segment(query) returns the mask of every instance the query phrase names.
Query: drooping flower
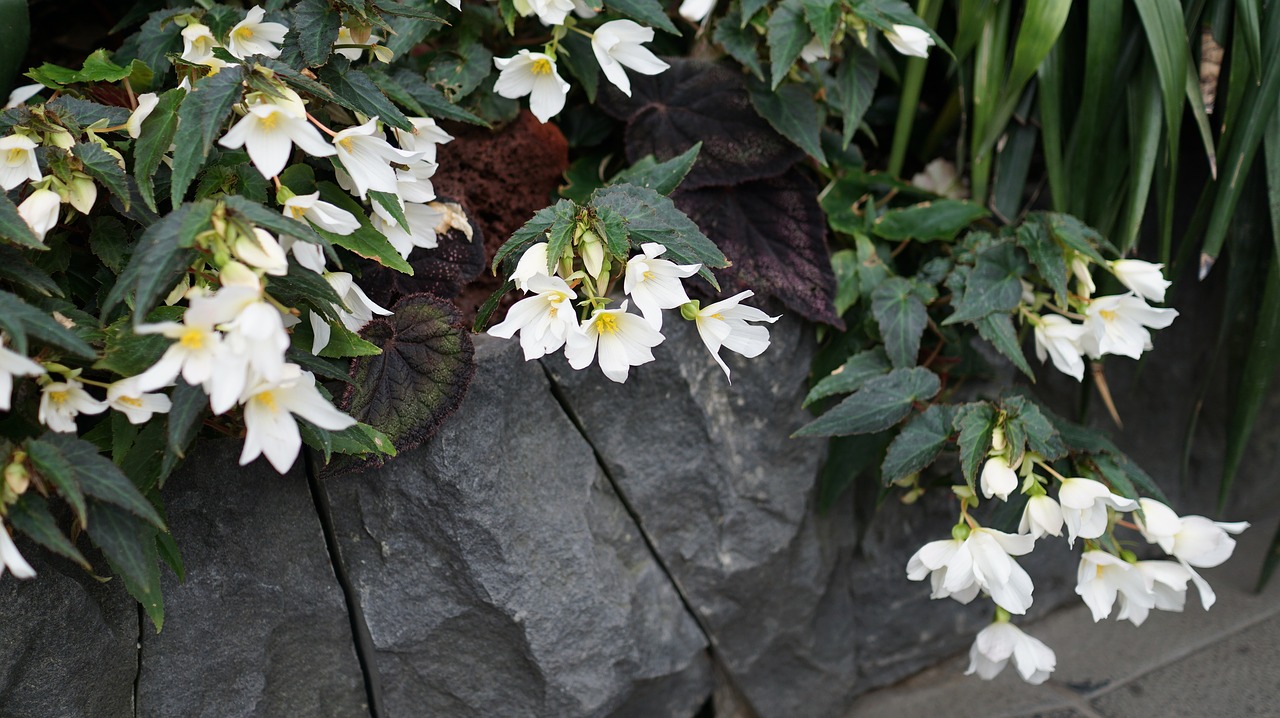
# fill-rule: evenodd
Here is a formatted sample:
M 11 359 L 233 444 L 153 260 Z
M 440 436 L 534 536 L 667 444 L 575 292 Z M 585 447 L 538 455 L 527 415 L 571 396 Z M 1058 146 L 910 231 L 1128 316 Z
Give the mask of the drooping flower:
M 1072 275 L 1077 279 L 1077 293 L 1088 300 L 1096 290 L 1096 285 L 1091 275 L 1090 268 L 1090 263 L 1087 257 L 1077 252 L 1073 257 L 1070 263 L 1070 268 Z
M 83 383 L 69 378 L 64 381 L 48 383 L 42 387 L 42 393 L 38 413 L 38 421 L 56 432 L 71 433 L 76 431 L 75 417 L 82 413 L 92 415 L 106 411 L 107 403 L 94 399 L 83 387 Z
M 585 369 L 598 356 L 598 362 L 604 375 L 612 381 L 620 383 L 625 382 L 631 366 L 638 366 L 655 360 L 651 350 L 666 338 L 639 316 L 626 312 L 627 302 L 623 301 L 619 309 L 608 310 L 598 309 L 591 318 L 581 325 L 581 331 L 569 332 L 564 355 L 575 370 Z
M 397 186 L 396 194 L 406 203 L 426 203 L 435 200 L 436 196 L 431 179 L 439 167 L 436 163 L 423 160 L 410 164 L 407 170 L 397 169 L 395 173 Z
M 570 86 L 558 73 L 553 59 L 544 53 L 533 53 L 523 48 L 517 55 L 507 58 L 494 58 L 495 66 L 501 71 L 493 91 L 509 99 L 517 99 L 528 95 L 530 99 L 530 111 L 544 124 L 563 109 Z
M 885 38 L 899 53 L 910 56 L 925 58 L 928 54 L 928 49 L 936 44 L 933 38 L 927 31 L 910 25 L 894 24 L 891 31 L 884 33 Z
M 522 14 L 526 16 L 530 14 L 536 15 L 544 25 L 552 26 L 563 25 L 569 13 L 574 10 L 573 0 L 521 0 L 526 10 Z
M 305 219 L 321 229 L 339 235 L 350 235 L 359 229 L 360 223 L 353 214 L 333 204 L 319 199 L 319 191 L 305 195 L 296 195 L 286 200 L 282 209 L 282 214 L 300 220 Z
M 375 316 L 390 316 L 392 312 L 373 302 L 355 282 L 352 274 L 344 272 L 331 272 L 324 275 L 326 280 L 342 301 L 342 305 L 334 305 L 339 318 L 345 328 L 353 332 L 360 332 Z
M 339 131 L 332 139 L 338 158 L 361 198 L 365 198 L 370 190 L 391 193 L 397 192 L 396 175 L 391 163 L 407 164 L 422 159 L 422 153 L 399 149 L 390 145 L 381 135 L 377 128 L 378 117 L 373 117 L 367 123 Z
M 242 60 L 251 55 L 261 55 L 271 58 L 277 58 L 281 51 L 276 45 L 281 44 L 289 30 L 287 26 L 279 23 L 262 21 L 266 11 L 256 5 L 248 11 L 245 18 L 234 26 L 230 32 L 227 44 L 227 51 L 237 58 Z
M 548 243 L 540 242 L 530 246 L 521 256 L 514 271 L 510 276 L 517 288 L 529 292 L 528 283 L 534 276 L 548 276 Z
M 965 675 L 978 674 L 983 680 L 990 680 L 1000 673 L 1011 659 L 1022 678 L 1030 684 L 1038 685 L 1044 682 L 1056 667 L 1056 655 L 1045 643 L 1027 634 L 1008 621 L 996 621 L 978 633 L 969 655 L 971 661 Z
M 66 185 L 66 194 L 65 201 L 82 214 L 88 214 L 95 203 L 98 192 L 96 184 L 88 175 L 82 172 L 76 171 L 72 173 L 71 181 Z
M 135 425 L 145 423 L 156 413 L 168 413 L 171 407 L 171 399 L 162 393 L 146 393 L 140 387 L 137 377 L 130 377 L 113 383 L 107 390 L 107 403 L 109 407 L 124 414 L 131 423 Z
M 980 474 L 980 487 L 985 498 L 996 497 L 1003 501 L 1007 501 L 1009 494 L 1017 490 L 1019 483 L 1018 475 L 1003 456 L 994 456 L 987 459 Z
M 1034 537 L 1023 535 L 1008 534 L 983 527 L 970 529 L 967 538 L 930 542 L 908 561 L 908 579 L 921 580 L 929 574 L 933 585 L 932 598 L 951 597 L 963 603 L 971 601 L 980 589 L 986 591 L 998 605 L 1013 614 L 1024 614 L 1031 604 L 1034 586 L 1025 571 L 1012 557 L 1028 554 L 1034 548 Z
M 193 386 L 205 384 L 210 380 L 218 363 L 223 336 L 214 327 L 231 319 L 250 303 L 258 299 L 259 291 L 257 287 L 225 286 L 215 294 L 193 297 L 181 323 L 169 321 L 136 326 L 136 332 L 140 334 L 160 334 L 175 341 L 154 365 L 135 377 L 141 391 L 153 391 L 172 383 L 180 374 L 186 383 Z M 225 281 L 229 275 L 235 275 L 224 267 L 222 277 Z M 251 271 L 236 263 L 230 265 L 243 267 L 252 276 Z M 226 373 L 226 367 L 218 367 L 221 373 Z
M 42 178 L 35 152 L 37 143 L 27 136 L 12 134 L 0 139 L 0 187 L 6 191 L 14 189 L 26 181 L 37 181 Z
M 18 86 L 11 91 L 5 104 L 2 109 L 10 109 L 25 103 L 29 99 L 45 89 L 45 85 L 38 83 L 28 85 Z
M 1091 357 L 1098 358 L 1108 353 L 1138 359 L 1150 344 L 1150 334 L 1146 327 L 1159 329 L 1168 327 L 1179 314 L 1176 310 L 1168 308 L 1155 308 L 1148 305 L 1140 298 L 1132 294 L 1096 297 L 1086 306 L 1084 324 L 1088 329 L 1082 340 L 1082 346 Z
M 137 96 L 138 105 L 131 114 L 126 124 L 126 131 L 132 139 L 139 139 L 141 132 L 141 125 L 154 110 L 158 103 L 158 95 L 154 93 L 144 93 Z
M 209 27 L 200 23 L 189 23 L 181 32 L 184 48 L 180 57 L 186 62 L 203 65 L 215 59 L 212 51 L 220 46 Z
M 678 10 L 678 14 L 685 19 L 691 22 L 696 23 L 700 22 L 711 13 L 718 0 L 683 0 Z
M 402 149 L 421 152 L 425 161 L 432 163 L 436 162 L 437 146 L 451 141 L 455 138 L 439 127 L 433 118 L 425 117 L 412 117 L 408 120 L 414 127 L 413 133 L 397 128 L 393 129 L 397 141 Z
M 487 334 L 502 338 L 510 338 L 520 331 L 520 343 L 526 360 L 536 359 L 555 351 L 564 346 L 570 335 L 579 329 L 572 301 L 578 296 L 561 278 L 539 274 L 530 277 L 526 283 L 527 290 L 535 294 L 517 302 L 510 308 L 504 321 L 490 328 Z
M 723 300 L 710 304 L 698 310 L 695 316 L 696 327 L 703 342 L 725 374 L 730 379 L 730 371 L 718 352 L 723 347 L 749 358 L 754 358 L 764 352 L 769 346 L 768 328 L 749 324 L 748 322 L 775 322 L 781 317 L 770 317 L 761 310 L 739 304 L 742 300 L 754 295 L 750 289 Z
M 1123 512 L 1132 511 L 1139 506 L 1136 501 L 1114 494 L 1103 484 L 1097 481 L 1085 478 L 1069 478 L 1062 481 L 1059 490 L 1058 500 L 1061 506 L 1064 520 L 1068 533 L 1068 543 L 1073 546 L 1076 537 L 1089 539 L 1101 536 L 1106 530 L 1108 522 L 1108 507 Z
M 642 253 L 631 258 L 627 263 L 624 281 L 624 290 L 654 329 L 662 329 L 662 310 L 680 307 L 690 301 L 680 280 L 698 273 L 701 264 L 681 265 L 658 257 L 666 251 L 665 247 L 656 243 L 645 243 L 641 245 Z
M 1083 351 L 1082 345 L 1083 338 L 1088 329 L 1085 325 L 1073 323 L 1065 317 L 1054 314 L 1046 314 L 1033 323 L 1035 344 L 1037 358 L 1043 363 L 1047 357 L 1051 357 L 1054 365 L 1061 372 L 1082 381 L 1085 367 L 1082 357 Z
M 951 598 L 965 605 L 975 598 L 981 589 L 972 572 L 972 557 L 964 546 L 964 540 L 954 538 L 929 542 L 919 549 L 909 560 L 907 567 L 908 579 L 915 581 L 923 580 L 927 576 L 931 578 L 931 599 Z
M 42 188 L 34 190 L 17 208 L 19 214 L 41 242 L 47 233 L 57 225 L 60 210 L 61 200 L 57 192 Z
M 14 376 L 37 376 L 45 373 L 45 369 L 40 365 L 26 357 L 5 347 L 6 336 L 0 332 L 0 411 L 9 411 L 11 407 L 13 380 Z
M 1110 615 L 1118 595 L 1123 595 L 1125 604 L 1129 607 L 1127 615 L 1148 611 L 1155 606 L 1155 597 L 1151 585 L 1151 579 L 1133 565 L 1105 551 L 1091 550 L 1083 553 L 1078 569 L 1076 591 L 1090 609 L 1095 623 Z
M 1176 559 L 1188 571 L 1190 579 L 1196 586 L 1206 611 L 1216 602 L 1216 594 L 1208 583 L 1191 567 L 1208 568 L 1215 567 L 1226 561 L 1233 553 L 1237 541 L 1227 534 L 1239 534 L 1251 525 L 1247 522 L 1215 522 L 1202 516 L 1191 515 L 1180 517 L 1167 506 L 1153 499 L 1145 498 L 1139 500 L 1143 514 L 1137 518 L 1139 529 L 1148 542 L 1157 544 Z
M 800 50 L 800 58 L 807 63 L 812 63 L 829 58 L 829 52 L 824 46 L 820 38 L 814 37 Z
M 1054 499 L 1044 494 L 1030 496 L 1021 518 L 1018 531 L 1023 534 L 1029 534 L 1038 540 L 1046 535 L 1060 536 L 1064 522 L 1061 507 Z
M 379 203 L 373 203 L 374 212 L 370 219 L 375 229 L 384 234 L 392 245 L 403 258 L 407 259 L 414 248 L 434 249 L 438 246 L 437 231 L 445 215 L 429 204 L 404 203 L 402 208 L 409 227 L 407 232 Z
M 333 407 L 316 389 L 314 375 L 301 370 L 297 365 L 288 364 L 280 382 L 264 381 L 250 387 L 246 394 L 243 412 L 246 430 L 245 441 L 239 463 L 243 466 L 263 454 L 280 474 L 286 473 L 294 463 L 301 447 L 301 438 L 294 415 L 300 416 L 318 427 L 331 431 L 340 431 L 356 424 L 355 420 Z
M 253 236 L 239 234 L 231 246 L 232 253 L 246 265 L 260 269 L 272 276 L 284 276 L 288 271 L 288 261 L 284 250 L 274 236 L 260 227 L 253 227 Z
M 318 244 L 297 239 L 288 235 L 282 235 L 280 243 L 285 252 L 291 252 L 299 265 L 317 274 L 323 274 L 326 270 L 326 259 L 323 247 Z
M 969 199 L 970 193 L 966 180 L 958 173 L 954 164 L 943 158 L 936 158 L 928 163 L 921 172 L 914 175 L 911 180 L 912 185 L 951 199 Z
M 631 20 L 614 20 L 603 24 L 592 33 L 591 43 L 594 54 L 606 78 L 627 96 L 631 95 L 630 81 L 623 67 L 645 75 L 656 75 L 670 68 L 668 64 L 658 58 L 641 44 L 653 41 L 655 32 L 652 28 L 644 27 Z
M 1191 578 L 1191 570 L 1178 562 L 1170 561 L 1139 561 L 1131 565 L 1143 576 L 1151 590 L 1153 605 L 1148 606 L 1146 601 L 1138 602 L 1129 600 L 1128 594 L 1122 592 L 1118 594 L 1119 609 L 1116 616 L 1117 620 L 1128 620 L 1136 626 L 1140 626 L 1146 619 L 1152 608 L 1174 612 L 1181 612 L 1185 604 L 1187 583 Z
M 210 396 L 210 407 L 215 414 L 220 414 L 233 407 L 247 387 L 260 381 L 277 382 L 282 380 L 286 369 L 285 354 L 289 346 L 289 336 L 285 329 L 280 310 L 266 301 L 253 301 L 246 306 L 229 322 L 219 326 L 224 332 L 223 341 L 219 349 L 219 367 L 204 385 Z
M 1150 301 L 1163 302 L 1166 290 L 1172 283 L 1164 278 L 1162 271 L 1164 264 L 1156 264 L 1134 259 L 1121 259 L 1110 262 L 1109 266 L 1116 278 L 1126 287 L 1139 296 Z
M 244 147 L 254 165 L 265 178 L 271 178 L 281 174 L 287 163 L 294 144 L 310 155 L 320 157 L 335 155 L 337 151 L 322 138 L 317 129 L 286 105 L 265 102 L 250 106 L 247 113 L 218 141 L 219 145 L 231 149 Z
M 0 577 L 6 568 L 11 571 L 16 578 L 27 579 L 34 577 L 37 573 L 22 556 L 4 524 L 0 521 Z

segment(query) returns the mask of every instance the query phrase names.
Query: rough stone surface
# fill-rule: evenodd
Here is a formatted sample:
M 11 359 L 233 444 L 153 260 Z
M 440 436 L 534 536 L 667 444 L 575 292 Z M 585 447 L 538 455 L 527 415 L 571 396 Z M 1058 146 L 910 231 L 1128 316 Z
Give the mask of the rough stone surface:
M 288 475 L 280 476 L 263 460 L 238 468 L 239 441 L 206 443 L 193 453 L 163 490 L 170 529 L 178 539 L 187 572 L 185 585 L 165 569 L 166 620 L 162 633 L 144 630 L 137 714 L 148 717 L 191 716 L 234 717 L 308 716 L 346 718 L 367 714 L 366 695 L 342 592 L 335 576 L 301 461 Z
M 45 550 L 20 538 L 17 542 L 22 553 L 38 574 L 33 580 L 18 580 L 6 572 L 0 583 L 0 715 L 22 717 L 96 718 L 134 715 L 134 685 L 138 664 L 139 608 L 118 579 L 101 584 L 75 564 L 50 555 Z
M 854 609 L 849 588 L 850 574 L 840 568 L 840 559 L 853 545 L 853 526 L 846 516 L 819 517 L 814 509 L 814 478 L 823 456 L 823 443 L 787 438 L 808 419 L 800 406 L 813 347 L 812 328 L 785 318 L 772 327 L 773 347 L 758 359 L 742 361 L 727 351 L 734 382 L 730 386 L 688 322 L 670 322 L 662 328 L 668 339 L 654 351 L 657 361 L 634 369 L 625 385 L 606 380 L 595 366 L 576 373 L 559 356 L 545 360 L 564 395 L 667 566 L 713 636 L 728 673 L 761 716 L 834 715 L 847 703 L 856 678 Z
M 342 560 L 357 592 L 376 652 L 375 662 L 383 690 L 383 718 L 429 715 L 468 716 L 692 716 L 712 691 L 705 639 L 645 544 L 585 442 L 553 398 L 540 364 L 523 362 L 517 342 L 477 340 L 478 372 L 463 406 L 425 447 L 390 462 L 383 469 L 327 481 Z

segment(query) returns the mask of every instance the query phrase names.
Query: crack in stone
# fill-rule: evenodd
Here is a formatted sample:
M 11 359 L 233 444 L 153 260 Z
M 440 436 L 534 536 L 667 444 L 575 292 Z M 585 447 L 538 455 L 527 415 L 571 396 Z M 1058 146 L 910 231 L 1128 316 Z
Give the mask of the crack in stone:
M 656 542 L 643 524 L 640 516 L 613 475 L 599 449 L 589 436 L 550 369 L 544 362 L 538 362 L 548 380 L 552 397 L 576 430 L 588 445 L 598 466 L 609 483 L 624 509 L 643 540 L 648 551 L 675 591 L 681 603 L 707 641 L 709 647 L 708 652 L 717 671 L 733 691 L 749 715 L 741 718 L 755 718 L 757 713 L 724 660 L 716 638 L 694 607 L 680 582 L 664 561 L 656 546 Z
M 313 451 L 304 449 L 306 475 L 332 568 L 344 598 L 353 638 L 356 656 L 360 666 L 366 693 L 370 718 L 379 718 L 382 714 L 382 693 L 380 677 L 376 664 L 376 650 L 355 589 L 348 575 L 342 559 L 333 521 L 328 496 L 321 484 Z
M 139 718 L 141 713 L 140 696 L 140 686 L 143 660 L 142 651 L 142 645 L 147 618 L 142 604 L 137 603 L 138 627 L 138 634 L 136 644 L 137 661 L 133 691 L 133 710 L 134 718 Z

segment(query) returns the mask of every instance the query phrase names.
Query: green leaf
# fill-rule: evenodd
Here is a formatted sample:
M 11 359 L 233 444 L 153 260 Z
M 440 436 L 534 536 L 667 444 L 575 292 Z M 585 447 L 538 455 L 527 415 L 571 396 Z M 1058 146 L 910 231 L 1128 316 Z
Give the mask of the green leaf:
M 942 199 L 884 212 L 872 226 L 872 231 L 877 235 L 886 239 L 897 240 L 913 239 L 919 241 L 952 241 L 958 233 L 973 223 L 990 215 L 986 209 L 975 203 L 959 200 Z
M 85 60 L 81 70 L 77 71 L 46 63 L 27 72 L 26 76 L 54 89 L 59 89 L 63 86 L 76 83 L 103 82 L 117 82 L 126 78 L 145 78 L 149 82 L 151 75 L 150 69 L 143 63 L 138 60 L 131 61 L 128 66 L 123 67 L 112 62 L 108 57 L 108 51 L 99 49 L 90 54 Z
M 741 26 L 745 28 L 758 13 L 768 4 L 769 0 L 741 0 L 740 4 L 741 10 L 741 16 L 740 20 Z
M 766 39 L 770 54 L 771 78 L 770 87 L 775 89 L 787 75 L 806 44 L 813 38 L 813 34 L 805 20 L 801 0 L 782 0 L 773 10 L 766 25 L 767 31 Z
M 544 240 L 547 232 L 561 216 L 575 216 L 577 206 L 570 200 L 562 199 L 552 206 L 540 210 L 518 230 L 512 234 L 511 238 L 500 247 L 493 260 L 492 269 L 496 275 L 500 263 L 506 260 L 508 265 L 507 272 L 513 271 L 518 260 L 529 246 Z
M 156 212 L 157 207 L 154 195 L 154 175 L 161 163 L 163 157 L 173 142 L 178 123 L 178 109 L 186 94 L 183 88 L 174 88 L 160 95 L 150 115 L 142 122 L 139 136 L 134 145 L 134 162 L 133 173 L 140 195 L 149 208 Z
M 1256 315 L 1256 322 L 1243 366 L 1239 368 L 1239 387 L 1236 394 L 1234 408 L 1229 417 L 1223 471 L 1219 487 L 1219 511 L 1223 509 L 1254 429 L 1260 412 L 1267 399 L 1276 368 L 1280 363 L 1280 254 L 1271 261 L 1265 284 L 1265 291 Z M 1280 216 L 1272 215 L 1272 226 L 1280 229 Z
M 1017 332 L 1014 327 L 1012 319 L 1009 315 L 1000 313 L 993 313 L 972 322 L 978 330 L 980 335 L 1034 382 L 1035 376 L 1022 351 Z
M 1168 132 L 1170 152 L 1177 152 L 1183 110 L 1186 66 L 1190 60 L 1183 11 L 1179 4 L 1155 0 L 1135 0 L 1135 5 L 1145 31 L 1158 78 L 1165 111 L 1165 125 Z
M 48 248 L 32 231 L 18 212 L 17 208 L 9 198 L 0 192 L 0 238 L 22 247 L 40 250 L 47 250 Z
M 831 263 L 837 282 L 837 290 L 833 302 L 836 314 L 842 316 L 858 301 L 860 294 L 857 279 L 857 259 L 855 251 L 848 248 L 831 253 Z
M 53 432 L 47 432 L 38 439 L 32 439 L 27 442 L 28 453 L 34 457 L 36 453 L 42 455 L 41 465 L 46 464 L 58 472 L 63 472 L 64 465 L 70 467 L 73 482 L 78 485 L 85 495 L 119 507 L 160 528 L 164 528 L 163 522 L 151 503 L 140 494 L 128 477 L 108 459 L 99 453 L 97 447 L 72 435 Z M 41 467 L 42 475 L 47 471 Z
M 141 373 L 154 364 L 170 346 L 171 340 L 159 334 L 139 334 L 134 331 L 132 320 L 128 317 L 122 317 L 105 328 L 105 345 L 102 359 L 94 364 L 94 368 L 111 371 L 123 377 L 130 377 Z M 180 320 L 184 310 L 180 307 L 160 307 L 150 313 L 145 320 L 149 323 Z
M 1012 312 L 1021 302 L 1022 287 L 1020 280 L 1028 268 L 1014 245 L 1009 243 L 1001 243 L 988 248 L 979 255 L 973 270 L 968 276 L 963 297 L 956 302 L 956 311 L 944 321 L 944 326 L 962 322 L 971 322 L 997 312 Z
M 472 43 L 449 51 L 437 52 L 425 70 L 425 78 L 432 84 L 443 89 L 450 100 L 456 102 L 469 95 L 478 88 L 494 69 L 493 53 L 480 43 Z M 572 32 L 573 38 L 586 41 L 585 52 L 579 52 L 577 62 L 587 61 L 596 65 L 589 41 L 581 35 Z M 567 44 L 572 47 L 577 42 L 570 42 L 567 36 L 562 42 L 562 51 Z M 568 54 L 561 54 L 565 58 L 567 63 Z
M 595 58 L 590 39 L 576 33 L 570 32 L 561 40 L 561 50 L 557 57 L 561 63 L 581 84 L 587 96 L 588 102 L 595 104 L 599 85 L 600 70 L 598 62 Z M 487 74 L 492 63 L 491 59 L 483 70 Z
M 832 101 L 842 118 L 842 146 L 848 147 L 865 114 L 871 105 L 879 77 L 879 67 L 874 54 L 859 46 L 847 54 L 836 70 L 836 81 L 832 95 Z
M 405 116 L 387 97 L 368 75 L 360 70 L 352 68 L 350 62 L 343 56 L 334 56 L 317 74 L 318 78 L 328 86 L 344 105 L 370 116 L 376 116 L 388 125 L 411 132 L 415 129 Z M 414 92 L 408 93 L 418 99 Z
M 752 80 L 748 82 L 750 100 L 757 113 L 767 121 L 777 131 L 820 163 L 826 166 L 826 159 L 821 147 L 820 133 L 824 118 L 819 106 L 807 86 L 789 83 L 777 89 L 771 89 L 763 82 Z
M 814 421 L 798 430 L 793 436 L 837 436 L 874 433 L 891 427 L 909 414 L 915 402 L 928 400 L 938 393 L 941 385 L 937 376 L 923 366 L 909 369 L 896 369 L 888 374 L 867 380 L 860 389 Z
M 702 146 L 702 142 L 697 142 L 689 150 L 664 162 L 657 162 L 653 155 L 646 156 L 620 172 L 609 181 L 609 185 L 630 184 L 647 188 L 664 195 L 669 195 L 681 182 L 693 166 Z
M 679 36 L 680 32 L 666 15 L 662 5 L 658 0 L 611 0 L 608 4 L 609 9 L 638 21 L 643 25 L 656 27 L 668 33 Z
M 214 204 L 210 199 L 179 205 L 175 210 L 146 229 L 126 266 L 104 301 L 102 313 L 104 317 L 130 293 L 134 292 L 134 316 L 136 322 L 147 315 L 160 297 L 172 287 L 191 263 L 194 253 L 192 249 L 196 235 L 209 228 Z
M 1001 405 L 1006 414 L 1006 426 L 1016 425 L 1025 438 L 1029 449 L 1049 461 L 1058 459 L 1066 455 L 1066 448 L 1062 441 L 1058 431 L 1034 402 L 1020 395 L 1002 398 Z M 1020 451 L 1017 458 L 1021 457 Z
M 448 119 L 488 127 L 488 123 L 474 114 L 451 103 L 441 91 L 425 82 L 422 78 L 405 69 L 400 69 L 391 77 L 378 74 L 370 75 L 392 95 L 392 89 L 410 96 L 425 109 L 427 114 L 438 119 Z
M 32 490 L 19 497 L 15 503 L 8 507 L 6 521 L 40 545 L 75 562 L 87 570 L 91 568 L 90 564 L 72 542 L 65 536 L 52 516 L 44 499 Z
M 1039 216 L 1029 218 L 1017 228 L 1014 236 L 1016 244 L 1026 252 L 1032 263 L 1055 293 L 1060 306 L 1065 305 L 1068 294 L 1067 283 L 1068 279 L 1067 268 L 1062 247 L 1049 234 Z
M 385 434 L 366 424 L 358 423 L 341 431 L 329 433 L 333 452 L 357 456 L 372 455 L 396 456 L 397 452 L 391 441 Z
M 178 124 L 173 137 L 173 170 L 170 185 L 171 205 L 176 208 L 181 204 L 191 182 L 202 167 L 215 140 L 222 136 L 222 125 L 230 116 L 234 104 L 240 101 L 243 93 L 242 83 L 245 76 L 245 69 L 242 65 L 225 68 L 194 83 L 192 92 L 184 98 L 178 110 Z
M 315 67 L 323 65 L 334 51 L 333 46 L 338 37 L 342 19 L 342 14 L 325 0 L 299 0 L 290 11 L 291 17 L 290 32 L 297 40 L 303 59 L 308 66 Z
M 347 358 L 377 355 L 382 351 L 375 345 L 361 338 L 356 334 L 347 329 L 341 322 L 330 322 L 331 335 L 328 344 L 319 352 L 319 356 L 327 358 Z
M 72 149 L 73 155 L 81 160 L 85 172 L 117 197 L 127 213 L 130 203 L 129 179 L 114 157 L 111 157 L 101 145 L 92 142 L 76 144 Z
M 727 267 L 729 262 L 715 245 L 705 237 L 695 224 L 666 197 L 650 189 L 627 184 L 601 188 L 593 193 L 590 205 L 597 208 L 609 208 L 625 218 L 632 246 L 638 249 L 643 243 L 656 242 L 666 248 L 665 258 L 678 264 L 702 264 L 699 275 L 705 279 L 718 291 L 720 286 L 709 269 Z
M 882 348 L 876 348 L 857 353 L 851 357 L 842 365 L 816 383 L 806 396 L 803 405 L 807 407 L 815 402 L 833 395 L 850 393 L 856 391 L 869 379 L 888 373 L 891 367 Z
M 472 331 L 478 333 L 484 331 L 490 318 L 504 296 L 516 288 L 512 280 L 506 279 L 500 287 L 491 294 L 481 306 L 477 312 L 475 320 L 472 327 Z
M 202 425 L 202 419 L 209 406 L 209 400 L 202 387 L 189 385 L 180 376 L 171 394 L 171 408 L 167 418 L 166 431 L 166 451 L 178 458 L 183 458 L 187 449 L 198 433 Z
M 373 190 L 369 190 L 368 194 L 370 199 L 385 209 L 392 217 L 401 228 L 407 232 L 412 232 L 402 206 L 402 203 L 397 194 Z
M 992 432 L 996 427 L 998 416 L 994 407 L 989 402 L 974 402 L 958 407 L 953 423 L 954 428 L 960 432 L 958 442 L 962 472 L 969 488 L 974 491 L 981 466 L 985 460 L 991 447 Z
M 0 290 L 0 329 L 6 330 L 13 351 L 25 355 L 30 354 L 28 347 L 28 336 L 82 358 L 89 359 L 96 357 L 96 351 L 74 332 L 62 326 L 46 312 L 32 307 L 15 295 Z
M 713 41 L 721 45 L 725 52 L 739 62 L 750 71 L 755 78 L 764 81 L 764 76 L 759 57 L 758 48 L 759 36 L 752 27 L 742 21 L 738 6 L 731 6 L 730 10 L 716 23 L 712 36 Z
M 368 219 L 363 207 L 337 185 L 331 182 L 320 182 L 317 188 L 322 200 L 335 205 L 351 213 L 360 224 L 360 228 L 351 234 L 345 235 L 336 234 L 317 227 L 313 227 L 318 235 L 333 244 L 344 248 L 361 257 L 375 261 L 382 265 L 409 275 L 413 275 L 412 267 L 397 251 L 387 238 L 372 226 Z
M 915 366 L 923 333 L 928 319 L 925 305 L 911 281 L 901 277 L 892 277 L 877 286 L 872 293 L 872 312 L 878 324 L 885 343 L 885 351 L 894 368 L 905 368 Z
M 953 408 L 947 405 L 935 404 L 915 416 L 907 423 L 890 444 L 881 469 L 881 480 L 885 485 L 923 470 L 933 463 L 953 433 Z
M 843 9 L 843 4 L 834 0 L 802 0 L 804 15 L 806 21 L 825 51 L 830 52 L 833 38 Z
M 32 466 L 42 479 L 56 488 L 57 492 L 67 503 L 75 516 L 83 526 L 87 520 L 87 508 L 84 492 L 78 481 L 78 476 L 66 457 L 56 447 L 34 439 L 26 441 L 26 450 Z
M 1119 247 L 1125 252 L 1136 247 L 1141 223 L 1148 201 L 1149 193 L 1159 151 L 1161 133 L 1160 116 L 1160 89 L 1155 76 L 1149 66 L 1144 66 L 1128 87 L 1128 110 L 1130 141 L 1129 167 L 1132 174 L 1126 199 L 1123 217 L 1119 227 Z
M 862 475 L 879 464 L 890 439 L 888 432 L 831 438 L 829 444 L 827 459 L 819 476 L 818 506 L 821 512 L 827 512 L 835 503 L 856 481 Z
M 1116 254 L 1119 252 L 1112 246 L 1095 230 L 1071 215 L 1056 213 L 1044 213 L 1043 216 L 1052 236 L 1068 248 L 1085 255 L 1098 264 L 1106 264 L 1106 261 L 1095 247 L 1101 246 Z
M 314 231 L 310 223 L 291 218 L 279 212 L 269 209 L 261 204 L 237 195 L 226 195 L 221 198 L 227 209 L 256 225 L 280 235 L 286 235 L 313 244 L 326 245 L 325 240 Z
M 129 513 L 108 504 L 94 502 L 91 508 L 91 521 L 87 526 L 90 537 L 106 556 L 113 569 L 119 572 L 128 590 L 146 609 L 158 631 L 164 623 L 157 550 L 155 540 L 155 530 Z

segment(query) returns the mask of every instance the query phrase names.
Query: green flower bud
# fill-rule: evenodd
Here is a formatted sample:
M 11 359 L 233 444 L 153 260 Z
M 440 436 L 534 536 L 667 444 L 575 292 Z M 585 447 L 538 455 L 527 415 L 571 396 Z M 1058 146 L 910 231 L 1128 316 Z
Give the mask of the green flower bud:
M 961 541 L 967 540 L 971 532 L 970 526 L 963 522 L 958 522 L 953 528 L 951 532 L 952 537 L 954 540 Z

